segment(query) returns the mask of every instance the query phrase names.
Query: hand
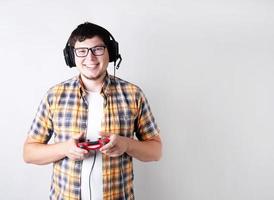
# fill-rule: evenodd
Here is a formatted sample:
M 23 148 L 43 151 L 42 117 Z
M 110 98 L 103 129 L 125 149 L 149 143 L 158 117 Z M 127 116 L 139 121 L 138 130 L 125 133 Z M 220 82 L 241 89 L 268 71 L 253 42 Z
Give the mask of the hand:
M 65 155 L 69 158 L 76 161 L 83 160 L 88 153 L 88 151 L 84 149 L 77 147 L 77 144 L 79 140 L 83 135 L 83 133 L 81 133 L 77 136 L 72 138 L 66 142 L 66 144 Z
M 100 150 L 103 153 L 111 157 L 117 157 L 123 154 L 127 151 L 130 139 L 126 137 L 121 136 L 114 134 L 110 134 L 102 133 L 101 131 L 100 135 L 103 137 L 108 137 L 110 138 L 110 142 L 103 146 Z

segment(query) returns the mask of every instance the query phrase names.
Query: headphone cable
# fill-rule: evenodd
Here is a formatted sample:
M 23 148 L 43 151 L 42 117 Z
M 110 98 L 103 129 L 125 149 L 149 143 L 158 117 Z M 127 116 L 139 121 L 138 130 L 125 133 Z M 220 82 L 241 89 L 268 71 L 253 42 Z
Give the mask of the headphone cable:
M 120 54 L 119 54 L 117 60 L 115 60 L 114 63 L 114 80 L 116 77 L 116 70 L 118 70 L 120 66 L 121 61 L 122 63 L 122 58 Z M 116 66 L 116 61 L 117 61 L 118 59 L 118 62 Z
M 89 188 L 90 200 L 92 200 L 91 184 L 91 175 L 95 164 L 97 151 L 94 151 L 95 155 L 94 153 L 94 158 L 92 166 L 90 171 L 89 178 Z

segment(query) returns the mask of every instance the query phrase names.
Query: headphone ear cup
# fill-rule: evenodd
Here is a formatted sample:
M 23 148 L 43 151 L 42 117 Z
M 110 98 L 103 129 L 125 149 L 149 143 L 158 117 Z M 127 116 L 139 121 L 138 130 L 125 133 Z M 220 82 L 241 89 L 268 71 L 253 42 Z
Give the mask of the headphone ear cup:
M 70 67 L 74 67 L 76 66 L 74 56 L 74 52 L 72 47 L 71 47 L 67 44 L 63 51 L 64 57 L 66 64 Z
M 115 40 L 110 40 L 109 44 L 108 45 L 109 58 L 109 62 L 113 62 L 113 61 L 115 62 L 119 57 L 119 46 L 118 42 L 114 41 Z

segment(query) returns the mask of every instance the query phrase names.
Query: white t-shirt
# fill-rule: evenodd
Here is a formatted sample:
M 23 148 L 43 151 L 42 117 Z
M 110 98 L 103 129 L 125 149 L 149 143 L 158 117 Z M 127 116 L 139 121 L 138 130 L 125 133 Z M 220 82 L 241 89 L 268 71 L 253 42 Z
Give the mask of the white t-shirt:
M 103 189 L 102 166 L 102 154 L 99 150 L 95 151 L 91 150 L 88 157 L 83 160 L 81 175 L 81 200 L 103 200 Z M 96 140 L 100 137 L 98 132 L 101 131 L 101 125 L 103 114 L 103 103 L 104 101 L 102 97 L 99 92 L 89 92 L 88 100 L 89 102 L 88 123 L 87 134 L 87 139 L 92 140 Z

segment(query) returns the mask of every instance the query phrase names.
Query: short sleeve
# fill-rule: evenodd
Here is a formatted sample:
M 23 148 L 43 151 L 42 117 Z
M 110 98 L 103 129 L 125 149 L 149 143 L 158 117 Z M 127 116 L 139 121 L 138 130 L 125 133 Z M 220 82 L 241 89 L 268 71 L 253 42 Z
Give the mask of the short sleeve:
M 136 126 L 135 124 L 136 130 L 136 137 L 140 140 L 148 140 L 154 136 L 159 135 L 160 131 L 160 130 L 157 125 L 155 119 L 153 115 L 147 99 L 141 89 L 139 90 L 138 109 L 138 115 L 136 121 Z
M 52 135 L 53 131 L 53 126 L 50 105 L 51 105 L 52 97 L 52 93 L 49 91 L 41 101 L 39 106 L 35 117 L 30 128 L 29 132 L 29 136 L 41 143 L 47 143 L 50 139 Z

